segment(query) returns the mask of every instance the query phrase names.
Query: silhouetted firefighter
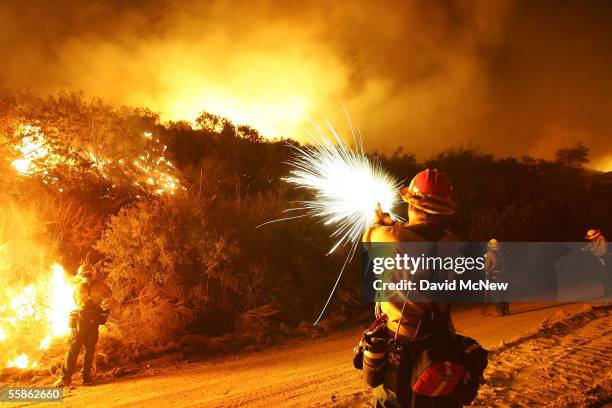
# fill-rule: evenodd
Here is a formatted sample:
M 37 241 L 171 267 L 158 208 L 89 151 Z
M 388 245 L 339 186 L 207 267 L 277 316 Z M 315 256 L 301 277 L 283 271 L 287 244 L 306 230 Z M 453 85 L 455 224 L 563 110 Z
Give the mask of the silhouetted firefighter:
M 487 280 L 501 283 L 507 280 L 506 272 L 504 269 L 503 257 L 500 250 L 500 243 L 495 239 L 491 239 L 487 245 L 488 250 L 485 256 L 485 267 L 484 267 Z M 493 303 L 498 314 L 505 316 L 509 314 L 509 303 L 503 299 L 503 292 L 493 291 L 485 291 L 485 298 L 482 310 L 483 315 L 489 303 Z
M 589 229 L 584 238 L 590 241 L 583 249 L 585 251 L 591 252 L 597 260 L 599 276 L 604 292 L 604 297 L 608 297 L 612 292 L 612 279 L 609 262 L 610 263 L 607 245 L 607 240 L 600 229 Z
M 475 398 L 487 361 L 487 353 L 475 340 L 456 334 L 452 323 L 449 304 L 430 301 L 414 302 L 398 292 L 376 305 L 376 320 L 365 333 L 359 345 L 355 350 L 355 367 L 363 369 L 363 376 L 367 384 L 374 388 L 374 406 L 379 407 L 459 407 L 470 402 Z M 417 174 L 408 187 L 401 190 L 401 196 L 408 204 L 408 223 L 393 222 L 388 214 L 379 212 L 374 224 L 364 235 L 363 242 L 432 242 L 457 241 L 456 237 L 441 226 L 442 218 L 455 213 L 455 205 L 452 198 L 452 186 L 447 176 L 436 170 L 427 169 Z
M 71 327 L 72 331 L 68 341 L 68 349 L 61 370 L 61 376 L 55 386 L 67 386 L 71 384 L 72 376 L 81 348 L 85 347 L 82 370 L 82 383 L 87 386 L 92 384 L 91 372 L 98 335 L 99 325 L 106 323 L 108 316 L 108 311 L 102 307 L 103 302 L 111 297 L 111 290 L 95 272 L 87 262 L 79 266 L 78 275 L 81 279 L 74 295 L 79 309 L 71 315 Z

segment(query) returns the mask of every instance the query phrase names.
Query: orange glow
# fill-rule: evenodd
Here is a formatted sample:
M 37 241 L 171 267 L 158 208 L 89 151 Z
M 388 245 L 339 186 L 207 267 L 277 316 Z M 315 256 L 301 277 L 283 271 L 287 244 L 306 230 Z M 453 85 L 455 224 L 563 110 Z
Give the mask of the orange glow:
M 205 106 L 210 106 L 210 110 L 216 114 L 228 118 L 233 122 L 239 124 L 248 124 L 259 131 L 262 135 L 270 137 L 289 136 L 287 135 L 298 136 L 302 134 L 302 129 L 307 119 L 314 107 L 309 97 L 298 94 L 292 95 L 285 95 L 281 93 L 264 95 L 260 97 L 253 96 L 253 100 L 249 99 L 241 99 L 221 90 L 215 92 L 205 91 L 195 95 L 191 92 L 181 93 L 180 89 L 176 91 L 178 99 L 174 102 L 162 108 L 162 118 L 172 120 L 186 120 L 193 123 Z
M 161 115 L 162 121 L 183 120 L 193 123 L 202 111 L 225 117 L 237 125 L 248 125 L 256 129 L 265 137 L 301 137 L 309 117 L 328 112 L 328 106 L 337 106 L 350 79 L 350 69 L 339 55 L 321 44 L 313 34 L 296 25 L 278 22 L 238 31 L 218 27 L 206 36 L 199 29 L 178 38 L 170 35 L 143 42 L 136 40 L 126 49 L 124 43 L 99 43 L 95 38 L 70 41 L 62 50 L 59 63 L 71 70 L 75 69 L 74 60 L 80 61 L 78 71 L 88 72 L 88 76 L 68 74 L 64 76 L 69 88 L 82 89 L 88 95 L 102 95 L 113 104 L 148 107 Z M 189 21 L 178 22 L 172 28 L 193 26 Z M 90 58 L 92 49 L 97 49 L 96 58 Z M 205 24 L 210 28 L 212 19 Z
M 597 170 L 605 172 L 609 172 L 612 171 L 612 155 L 608 155 L 598 160 L 593 163 L 594 165 L 593 167 Z

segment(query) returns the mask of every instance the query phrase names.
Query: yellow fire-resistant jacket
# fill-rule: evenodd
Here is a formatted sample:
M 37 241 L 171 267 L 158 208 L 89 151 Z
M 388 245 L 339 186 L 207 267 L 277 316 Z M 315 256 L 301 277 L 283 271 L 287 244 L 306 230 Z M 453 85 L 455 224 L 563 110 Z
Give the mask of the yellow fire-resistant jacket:
M 112 293 L 111 290 L 105 282 L 99 279 L 91 282 L 91 285 L 85 281 L 80 283 L 75 292 L 75 300 L 79 309 L 83 309 L 89 300 L 94 306 L 99 307 L 104 300 L 110 298 Z
M 485 255 L 485 260 L 484 269 L 488 278 L 493 272 L 500 271 L 501 266 L 499 260 L 499 255 L 497 251 L 492 250 L 488 250 L 488 251 Z
M 586 245 L 586 249 L 594 254 L 598 258 L 602 258 L 606 256 L 607 252 L 607 242 L 606 238 L 602 235 L 601 235 L 596 238 L 592 240 L 589 244 Z
M 426 223 L 411 225 L 400 223 L 390 226 L 375 224 L 363 235 L 363 243 L 378 242 L 396 243 L 403 242 L 449 242 L 458 241 L 457 237 L 433 223 Z M 407 301 L 398 334 L 405 340 L 409 340 L 413 338 L 419 322 L 425 313 L 430 313 L 432 308 L 432 302 L 415 302 Z M 395 334 L 402 315 L 403 298 L 393 302 L 377 302 L 376 307 L 377 313 L 385 313 L 388 317 L 387 327 L 391 335 Z M 450 330 L 454 332 L 451 318 L 449 305 L 445 303 L 439 303 L 439 309 L 447 319 Z

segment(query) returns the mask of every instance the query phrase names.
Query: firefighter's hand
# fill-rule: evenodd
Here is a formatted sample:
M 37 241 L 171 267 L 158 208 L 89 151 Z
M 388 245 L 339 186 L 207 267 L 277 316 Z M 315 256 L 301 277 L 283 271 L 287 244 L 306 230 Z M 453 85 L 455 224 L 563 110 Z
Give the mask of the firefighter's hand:
M 394 225 L 395 223 L 391 217 L 389 213 L 387 213 L 383 212 L 380 203 L 378 203 L 375 211 L 374 220 L 373 220 L 375 225 L 376 224 L 388 226 Z

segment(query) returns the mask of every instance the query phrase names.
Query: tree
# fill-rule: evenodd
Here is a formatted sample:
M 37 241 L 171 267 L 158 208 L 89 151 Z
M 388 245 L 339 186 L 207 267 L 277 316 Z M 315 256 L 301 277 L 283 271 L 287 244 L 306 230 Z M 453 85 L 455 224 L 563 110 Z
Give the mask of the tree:
M 578 168 L 583 167 L 590 162 L 590 149 L 581 142 L 577 142 L 574 146 L 570 147 L 560 148 L 556 153 L 556 159 L 555 161 L 559 164 L 570 167 Z
M 210 113 L 203 111 L 195 120 L 195 124 L 202 129 L 211 131 L 215 133 L 221 133 L 225 128 L 229 127 L 233 127 L 232 123 L 227 119 L 221 116 Z
M 236 130 L 236 134 L 240 137 L 254 143 L 260 143 L 264 140 L 257 130 L 247 125 L 239 125 Z

